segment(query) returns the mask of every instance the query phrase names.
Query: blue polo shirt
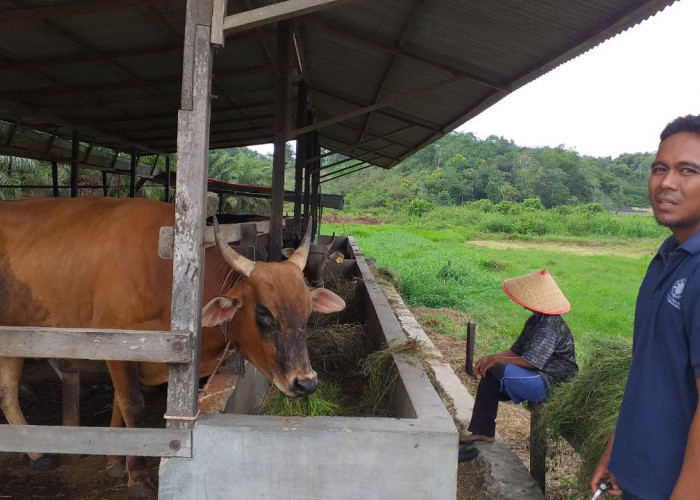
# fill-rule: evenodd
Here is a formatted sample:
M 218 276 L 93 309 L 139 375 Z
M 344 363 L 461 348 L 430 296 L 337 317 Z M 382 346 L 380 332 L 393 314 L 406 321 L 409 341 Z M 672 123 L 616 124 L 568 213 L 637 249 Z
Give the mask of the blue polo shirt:
M 618 419 L 609 469 L 616 477 L 624 490 L 645 500 L 668 499 L 675 485 L 682 466 L 688 431 L 698 403 L 696 380 L 700 375 L 700 231 L 679 247 L 673 235 L 664 242 L 650 264 L 638 294 L 635 313 L 632 362 Z

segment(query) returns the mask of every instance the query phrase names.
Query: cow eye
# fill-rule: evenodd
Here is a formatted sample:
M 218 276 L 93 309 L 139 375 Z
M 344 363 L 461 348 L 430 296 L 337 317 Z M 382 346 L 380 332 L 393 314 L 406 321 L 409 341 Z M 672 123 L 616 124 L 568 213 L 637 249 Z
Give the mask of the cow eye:
M 274 324 L 274 319 L 270 311 L 265 306 L 261 304 L 257 304 L 255 312 L 256 312 L 256 320 L 258 324 L 261 328 L 271 328 Z

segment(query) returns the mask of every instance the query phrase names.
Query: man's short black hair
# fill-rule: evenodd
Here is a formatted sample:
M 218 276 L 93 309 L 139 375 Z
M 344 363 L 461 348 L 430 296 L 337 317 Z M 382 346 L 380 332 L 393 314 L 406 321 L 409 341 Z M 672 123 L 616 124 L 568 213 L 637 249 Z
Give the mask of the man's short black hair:
M 666 125 L 660 136 L 660 141 L 662 142 L 670 136 L 682 132 L 689 132 L 700 136 L 700 115 L 689 115 L 681 117 L 675 119 Z

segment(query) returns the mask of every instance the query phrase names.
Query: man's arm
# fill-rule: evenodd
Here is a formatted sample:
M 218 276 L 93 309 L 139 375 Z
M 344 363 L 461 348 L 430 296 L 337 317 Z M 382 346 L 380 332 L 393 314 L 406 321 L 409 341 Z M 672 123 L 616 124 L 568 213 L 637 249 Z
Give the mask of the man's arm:
M 534 369 L 534 367 L 520 356 L 511 350 L 508 350 L 486 356 L 477 361 L 474 366 L 475 373 L 483 377 L 489 369 L 493 367 L 496 363 L 511 364 L 528 369 Z
M 674 489 L 670 499 L 696 499 L 700 498 L 700 399 L 689 430 L 682 468 Z M 696 388 L 700 396 L 700 378 L 696 378 Z

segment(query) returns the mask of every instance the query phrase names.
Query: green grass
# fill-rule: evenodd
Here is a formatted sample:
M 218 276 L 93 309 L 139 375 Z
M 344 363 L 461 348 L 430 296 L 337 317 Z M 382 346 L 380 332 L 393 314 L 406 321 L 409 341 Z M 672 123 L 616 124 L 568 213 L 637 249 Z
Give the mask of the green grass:
M 470 244 L 466 237 L 471 232 L 457 228 L 435 230 L 387 224 L 379 226 L 337 226 L 323 229 L 353 236 L 365 256 L 376 259 L 377 266 L 394 269 L 400 277 L 402 298 L 411 306 L 457 309 L 467 314 L 478 325 L 477 344 L 487 350 L 501 350 L 507 348 L 518 335 L 529 313 L 508 299 L 501 289 L 502 280 L 547 267 L 573 306 L 565 318 L 572 330 L 580 353 L 587 349 L 585 338 L 604 338 L 612 336 L 631 337 L 636 294 L 654 249 L 660 244 L 662 238 L 637 240 L 632 243 L 625 239 L 587 241 L 585 246 L 592 246 L 597 249 L 615 243 L 626 255 L 583 255 L 566 252 L 567 247 L 580 246 L 578 242 L 554 240 L 562 251 L 518 246 L 504 250 Z

